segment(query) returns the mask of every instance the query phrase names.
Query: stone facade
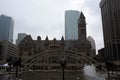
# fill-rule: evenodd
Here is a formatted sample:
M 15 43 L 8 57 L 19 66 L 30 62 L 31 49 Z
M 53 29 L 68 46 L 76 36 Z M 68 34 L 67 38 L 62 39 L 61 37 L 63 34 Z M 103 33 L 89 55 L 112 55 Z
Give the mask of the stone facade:
M 79 17 L 78 24 L 78 35 L 79 33 L 78 37 L 79 36 L 78 40 L 64 40 L 63 36 L 61 39 L 62 40 L 57 40 L 54 38 L 53 40 L 49 40 L 48 36 L 47 35 L 45 40 L 41 40 L 41 37 L 39 36 L 38 35 L 37 40 L 33 40 L 31 36 L 29 35 L 26 36 L 21 42 L 18 46 L 19 47 L 20 57 L 22 58 L 22 62 L 23 61 L 31 57 L 32 55 L 39 54 L 42 52 L 57 51 L 62 51 L 69 50 L 79 52 L 79 54 L 83 54 L 90 57 L 94 57 L 91 55 L 93 54 L 92 51 L 91 45 L 89 41 L 87 40 L 86 31 L 86 24 L 85 17 L 81 11 L 80 19 Z M 50 57 L 46 60 L 47 59 L 43 59 L 43 62 L 41 62 L 41 64 L 44 63 L 47 64 L 48 62 L 51 63 L 59 63 L 58 58 L 59 60 L 62 56 L 63 58 L 64 53 L 63 55 L 64 52 L 61 53 L 63 54 L 56 53 L 54 54 L 58 56 L 56 56 L 46 55 Z M 70 63 L 76 63 L 76 60 L 74 58 L 68 57 L 67 56 L 67 61 Z M 60 66 L 56 66 L 56 68 L 58 67 Z M 42 69 L 44 68 L 42 67 L 41 67 Z

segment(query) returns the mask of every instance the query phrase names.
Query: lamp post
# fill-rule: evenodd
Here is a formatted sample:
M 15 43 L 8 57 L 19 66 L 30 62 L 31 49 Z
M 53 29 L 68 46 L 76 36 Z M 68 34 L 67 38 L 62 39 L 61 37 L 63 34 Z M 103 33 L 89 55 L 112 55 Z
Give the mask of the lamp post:
M 14 66 L 16 67 L 16 74 L 15 78 L 17 79 L 18 78 L 18 74 L 19 66 L 23 66 L 21 64 L 21 58 L 20 58 L 14 62 Z
M 65 80 L 64 74 L 64 70 L 66 65 L 66 60 L 64 58 L 61 60 L 62 72 L 62 79 Z
M 11 71 L 13 63 L 13 59 L 14 58 L 11 57 L 7 58 L 7 60 L 9 67 L 9 73 L 11 73 Z
M 105 65 L 107 69 L 108 75 L 108 80 L 110 79 L 110 72 L 109 74 L 111 64 L 110 60 L 109 60 L 105 62 Z

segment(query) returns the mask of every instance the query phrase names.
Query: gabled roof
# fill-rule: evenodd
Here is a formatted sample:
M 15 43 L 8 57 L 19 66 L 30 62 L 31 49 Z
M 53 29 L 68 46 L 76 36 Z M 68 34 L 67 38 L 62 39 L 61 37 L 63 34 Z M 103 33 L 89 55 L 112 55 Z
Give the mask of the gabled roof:
M 26 35 L 26 37 L 22 40 L 18 46 L 23 45 L 21 44 L 27 43 L 31 45 L 34 45 L 33 39 L 32 39 L 31 35 Z

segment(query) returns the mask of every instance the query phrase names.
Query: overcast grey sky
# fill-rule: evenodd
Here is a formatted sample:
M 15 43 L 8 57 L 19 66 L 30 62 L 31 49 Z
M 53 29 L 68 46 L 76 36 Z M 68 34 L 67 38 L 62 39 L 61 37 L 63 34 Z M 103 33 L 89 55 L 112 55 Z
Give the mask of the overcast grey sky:
M 65 30 L 64 22 L 64 18 L 65 10 L 75 10 L 82 11 L 86 17 L 87 25 L 87 36 L 91 36 L 95 39 L 96 45 L 97 50 L 103 47 L 103 37 L 101 21 L 101 17 L 99 5 L 100 0 L 0 0 L 0 14 L 4 14 L 13 17 L 15 23 L 14 26 L 14 42 L 16 38 L 18 33 L 26 33 L 32 35 L 33 39 L 35 39 L 38 37 L 36 36 L 41 36 L 42 39 L 45 39 L 46 35 L 48 35 L 49 39 L 53 39 L 55 36 L 57 39 L 61 39 L 62 34 L 64 37 L 64 28 Z

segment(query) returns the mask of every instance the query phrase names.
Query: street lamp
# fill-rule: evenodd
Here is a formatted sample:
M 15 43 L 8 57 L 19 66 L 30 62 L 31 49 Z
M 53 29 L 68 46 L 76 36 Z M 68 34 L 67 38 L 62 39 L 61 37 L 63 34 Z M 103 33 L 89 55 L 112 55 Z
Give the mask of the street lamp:
M 110 79 L 110 75 L 109 70 L 110 72 L 111 61 L 109 60 L 105 62 L 105 65 L 107 69 L 108 75 L 108 79 Z
M 64 70 L 66 65 L 66 61 L 63 57 L 61 60 L 62 72 L 62 76 L 63 80 L 65 79 L 64 76 Z
M 18 74 L 19 66 L 23 66 L 21 64 L 21 58 L 20 58 L 14 62 L 14 66 L 16 67 L 16 74 L 15 78 L 17 79 L 18 78 Z
M 13 63 L 13 58 L 12 57 L 8 57 L 7 60 L 9 67 L 8 71 L 9 69 L 9 73 L 11 73 L 11 71 Z

